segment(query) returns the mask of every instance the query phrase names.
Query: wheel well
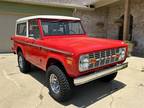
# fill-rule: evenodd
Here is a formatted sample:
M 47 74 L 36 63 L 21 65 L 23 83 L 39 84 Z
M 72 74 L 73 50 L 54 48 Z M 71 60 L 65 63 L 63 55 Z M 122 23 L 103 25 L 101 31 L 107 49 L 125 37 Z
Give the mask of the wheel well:
M 22 50 L 19 46 L 17 49 L 17 53 L 20 52 L 22 52 Z
M 48 69 L 49 66 L 54 65 L 58 66 L 61 70 L 62 68 L 62 70 L 68 79 L 68 80 L 73 86 L 73 78 L 72 78 L 69 76 L 68 75 L 64 66 L 60 61 L 54 58 L 50 58 L 47 63 L 46 69 Z
M 47 63 L 46 69 L 47 68 L 52 65 L 55 65 L 62 69 L 62 70 L 66 72 L 66 71 L 63 65 L 59 60 L 52 58 L 50 58 Z

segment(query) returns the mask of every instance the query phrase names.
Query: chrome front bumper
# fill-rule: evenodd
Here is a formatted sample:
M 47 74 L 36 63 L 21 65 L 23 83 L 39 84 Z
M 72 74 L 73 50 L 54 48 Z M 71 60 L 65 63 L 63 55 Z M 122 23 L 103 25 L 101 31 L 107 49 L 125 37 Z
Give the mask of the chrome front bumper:
M 106 69 L 103 69 L 105 70 L 95 72 L 88 75 L 79 77 L 74 79 L 74 85 L 76 86 L 84 84 L 89 82 L 100 78 L 111 74 L 123 69 L 127 67 L 128 67 L 128 62 L 125 63 L 116 65 L 116 66 Z

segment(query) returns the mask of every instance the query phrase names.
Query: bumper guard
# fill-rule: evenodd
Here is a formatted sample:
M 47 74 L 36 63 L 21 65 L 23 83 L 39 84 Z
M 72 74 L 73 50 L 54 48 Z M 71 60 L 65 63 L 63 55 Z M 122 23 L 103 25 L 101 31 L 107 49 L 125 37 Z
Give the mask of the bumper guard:
M 117 64 L 117 65 L 111 68 L 102 70 L 103 71 L 98 71 L 85 76 L 82 76 L 74 79 L 74 85 L 76 86 L 84 84 L 89 82 L 100 78 L 111 74 L 123 69 L 127 67 L 128 67 L 128 62 L 121 64 Z

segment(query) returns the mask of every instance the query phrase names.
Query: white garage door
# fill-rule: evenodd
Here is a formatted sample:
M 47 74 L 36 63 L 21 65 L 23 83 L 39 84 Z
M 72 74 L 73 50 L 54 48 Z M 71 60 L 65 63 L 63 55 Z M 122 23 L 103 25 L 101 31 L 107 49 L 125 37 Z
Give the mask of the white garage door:
M 16 15 L 10 14 L 12 15 L 4 14 L 0 14 L 0 53 L 3 52 L 10 52 L 11 50 L 12 41 L 10 39 L 13 34 L 14 36 L 15 28 L 15 23 L 18 18 L 25 17 L 21 15 Z

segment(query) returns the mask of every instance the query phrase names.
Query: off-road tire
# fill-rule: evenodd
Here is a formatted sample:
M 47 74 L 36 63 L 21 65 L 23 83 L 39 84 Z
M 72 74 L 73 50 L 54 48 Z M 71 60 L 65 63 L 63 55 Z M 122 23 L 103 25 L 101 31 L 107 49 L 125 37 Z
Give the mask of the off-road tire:
M 46 76 L 47 82 L 46 84 L 49 90 L 49 94 L 56 100 L 60 102 L 63 102 L 69 100 L 71 96 L 72 92 L 71 86 L 67 78 L 62 69 L 61 70 L 58 66 L 54 65 L 50 65 L 52 66 L 49 66 L 46 72 Z M 50 85 L 50 75 L 52 74 L 56 75 L 57 78 L 59 82 L 60 88 L 60 92 L 58 94 L 54 93 Z
M 114 80 L 117 75 L 117 72 L 114 73 L 109 75 L 108 75 L 99 79 L 104 82 L 109 82 L 113 80 Z
M 18 56 L 17 59 L 19 68 L 22 73 L 28 73 L 31 69 L 31 64 L 27 61 L 26 60 L 24 57 L 22 52 L 20 50 L 17 55 Z M 22 64 L 23 66 L 21 68 L 19 61 L 20 56 L 22 59 Z

